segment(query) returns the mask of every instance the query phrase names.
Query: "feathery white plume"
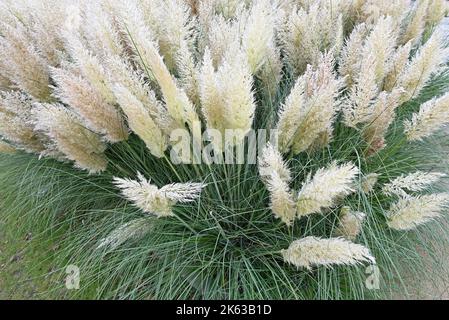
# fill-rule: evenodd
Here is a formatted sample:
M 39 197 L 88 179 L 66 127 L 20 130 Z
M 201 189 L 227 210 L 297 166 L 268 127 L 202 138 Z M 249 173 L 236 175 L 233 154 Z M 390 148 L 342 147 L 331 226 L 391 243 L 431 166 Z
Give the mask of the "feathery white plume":
M 375 58 L 374 61 L 375 64 L 374 69 L 376 82 L 380 87 L 386 72 L 387 66 L 387 62 L 393 54 L 396 43 L 397 36 L 393 27 L 393 21 L 391 17 L 381 17 L 377 22 L 372 31 L 366 40 L 363 56 L 373 54 Z M 365 66 L 362 57 L 362 68 L 359 72 L 366 72 L 364 68 Z
M 370 113 L 367 117 L 367 124 L 363 129 L 363 136 L 365 140 L 369 145 L 367 155 L 375 153 L 385 147 L 385 137 L 391 124 L 394 120 L 396 116 L 395 110 L 399 107 L 401 102 L 400 100 L 404 91 L 402 88 L 398 88 L 389 93 L 384 92 L 380 93 L 376 100 L 371 107 Z
M 91 52 L 95 52 L 101 60 L 103 60 L 110 56 L 118 56 L 124 54 L 124 48 L 122 44 L 122 36 L 119 31 L 115 20 L 114 13 L 108 5 L 108 1 L 91 2 L 85 2 L 83 5 L 83 10 L 82 15 L 83 21 L 80 21 L 80 26 L 82 33 Z
M 322 168 L 317 171 L 311 180 L 310 174 L 299 192 L 297 202 L 297 213 L 299 217 L 306 216 L 315 213 L 320 213 L 322 209 L 332 207 L 337 199 L 348 195 L 354 191 L 353 184 L 354 180 L 359 172 L 358 168 L 349 163 L 339 166 L 334 162 L 327 168 Z
M 210 22 L 207 28 L 207 40 L 205 46 L 207 46 L 210 52 L 214 67 L 218 67 L 222 62 L 225 53 L 231 45 L 236 39 L 240 39 L 242 31 L 239 27 L 239 24 L 233 20 L 227 21 L 223 16 L 219 15 L 213 15 Z
M 147 217 L 135 219 L 122 225 L 116 229 L 111 232 L 107 237 L 101 239 L 97 249 L 105 248 L 105 247 L 112 251 L 127 241 L 133 239 L 140 239 L 151 230 L 152 226 L 152 221 Z
M 291 149 L 296 154 L 302 152 L 308 149 L 321 134 L 331 132 L 334 119 L 336 113 L 339 109 L 340 102 L 338 96 L 342 83 L 341 79 L 336 79 L 333 69 L 334 63 L 331 53 L 321 56 L 321 61 L 316 69 L 313 69 L 309 66 L 305 74 L 298 79 L 280 112 L 277 128 L 279 132 L 279 148 L 283 153 Z
M 411 0 L 358 0 L 354 1 L 348 1 L 355 16 L 352 20 L 359 21 L 364 21 L 369 24 L 374 24 L 380 18 L 384 16 L 389 16 L 394 19 L 395 23 L 399 24 L 403 19 L 403 18 L 411 4 Z
M 256 74 L 267 61 L 270 54 L 275 46 L 275 39 L 276 17 L 277 8 L 273 6 L 270 0 L 256 0 L 249 11 L 248 15 L 242 36 L 242 43 L 248 59 L 248 63 L 252 74 Z
M 407 191 L 415 192 L 424 190 L 431 185 L 437 182 L 441 178 L 446 176 L 445 174 L 437 172 L 427 172 L 418 171 L 408 174 L 403 174 L 386 184 L 384 186 L 382 190 L 385 194 L 390 195 L 396 195 L 404 197 L 408 197 Z
M 151 31 L 145 24 L 144 16 L 141 9 L 133 3 L 127 2 L 126 6 L 120 3 L 116 3 L 119 7 L 120 20 L 123 31 L 126 35 L 130 47 L 134 52 L 136 61 L 147 74 L 147 76 L 155 80 L 159 86 L 168 112 L 172 118 L 176 121 L 178 128 L 184 128 L 186 123 L 192 129 L 195 123 L 199 121 L 198 116 L 192 104 L 184 90 L 178 86 L 174 78 L 170 73 L 161 56 L 158 51 L 158 44 L 153 40 L 154 35 Z
M 58 68 L 52 69 L 52 76 L 58 86 L 55 90 L 55 95 L 63 102 L 67 104 L 79 115 L 84 119 L 89 128 L 99 134 L 104 135 L 107 140 L 113 142 L 117 142 L 128 139 L 128 131 L 124 123 L 123 118 L 115 106 L 107 102 L 99 92 L 89 84 L 91 83 L 81 76 L 71 67 L 58 69 Z
M 379 174 L 373 173 L 371 173 L 367 175 L 362 177 L 361 182 L 361 190 L 366 194 L 370 193 L 374 188 L 378 181 Z
M 170 71 L 175 71 L 179 65 L 177 63 L 182 47 L 187 48 L 192 47 L 195 40 L 195 20 L 191 14 L 191 10 L 185 0 L 154 0 L 147 3 L 143 9 L 144 14 L 151 15 L 147 24 L 151 30 L 155 39 L 157 39 L 160 54 L 163 56 L 165 63 Z M 183 53 L 191 55 L 188 50 Z
M 399 75 L 401 75 L 408 62 L 412 46 L 412 42 L 409 42 L 404 45 L 398 48 L 393 55 L 388 63 L 388 69 L 384 81 L 383 86 L 383 90 L 390 92 L 396 87 Z
M 1 140 L 0 141 L 0 153 L 7 153 L 11 154 L 16 152 L 17 151 L 13 146 L 8 143 Z
M 432 220 L 440 216 L 442 210 L 446 208 L 449 203 L 449 194 L 442 193 L 440 194 L 434 194 L 421 196 L 414 198 L 402 198 L 396 203 L 392 205 L 387 217 L 388 219 L 387 223 L 389 227 L 398 230 L 410 230 L 415 228 L 420 225 Z
M 101 140 L 100 136 L 85 128 L 79 118 L 72 112 L 60 104 L 44 104 L 36 103 L 33 107 L 32 113 L 35 119 L 35 130 L 44 133 L 54 144 L 56 149 L 64 154 L 65 158 L 75 162 L 75 166 L 87 170 L 91 173 L 97 173 L 105 170 L 107 165 L 107 160 L 104 154 L 106 146 Z
M 260 176 L 270 193 L 270 208 L 275 215 L 288 225 L 291 225 L 296 215 L 296 211 L 294 197 L 288 185 L 291 179 L 291 173 L 278 150 L 269 143 L 263 150 L 258 162 Z
M 207 122 L 208 128 L 215 129 L 221 131 L 223 136 L 225 129 L 234 129 L 239 134 L 236 143 L 243 140 L 244 136 L 248 133 L 252 126 L 256 106 L 252 89 L 252 76 L 244 54 L 242 50 L 238 48 L 238 44 L 233 45 L 234 50 L 229 50 L 223 60 L 222 64 L 216 72 L 213 67 L 211 57 L 207 49 L 205 53 L 200 81 L 202 110 Z
M 4 22 L 0 23 L 1 34 L 0 39 L 0 56 L 1 66 L 5 69 L 1 72 L 8 77 L 18 88 L 34 97 L 35 99 L 46 102 L 50 100 L 51 91 L 49 87 L 50 81 L 49 71 L 47 63 L 32 43 L 25 26 L 20 21 L 16 20 L 14 26 L 8 24 Z
M 410 21 L 407 21 L 407 26 L 401 38 L 402 45 L 410 41 L 415 45 L 420 42 L 425 29 L 426 21 L 427 10 L 429 5 L 429 0 L 422 0 L 416 2 L 414 8 L 410 12 L 410 17 L 411 15 Z
M 29 97 L 22 93 L 17 91 L 12 91 L 8 92 L 0 92 L 0 139 L 1 137 L 19 149 L 20 149 L 33 153 L 40 153 L 45 149 L 44 145 L 40 140 L 39 135 L 34 132 L 34 126 L 32 123 L 31 118 L 32 102 Z
M 219 131 L 223 135 L 225 131 L 224 114 L 224 103 L 222 95 L 222 91 L 219 85 L 219 80 L 213 66 L 213 64 L 210 52 L 207 47 L 204 54 L 200 78 L 200 93 L 201 109 L 205 119 L 207 127 L 210 129 L 212 128 Z M 217 150 L 223 150 L 222 141 L 213 141 L 214 144 Z
M 293 7 L 285 22 L 284 26 L 279 34 L 287 62 L 293 69 L 296 75 L 302 74 L 308 65 L 316 66 L 319 61 L 320 53 L 327 51 L 332 51 L 336 44 L 341 43 L 341 32 L 343 28 L 339 26 L 342 22 L 340 9 L 327 1 L 320 1 L 309 6 L 309 8 L 301 8 Z
M 407 65 L 407 66 L 399 77 L 396 85 L 403 88 L 405 92 L 402 102 L 405 102 L 418 96 L 422 89 L 432 76 L 442 70 L 442 66 L 447 56 L 448 49 L 444 48 L 442 41 L 442 36 L 441 32 L 437 30 L 432 35 L 430 39 L 420 48 L 415 56 Z
M 345 42 L 340 59 L 339 69 L 339 73 L 343 76 L 345 76 L 346 83 L 348 88 L 351 88 L 355 81 L 360 71 L 361 65 L 361 59 L 365 38 L 369 30 L 365 24 L 362 23 L 355 26 L 349 37 Z
M 335 235 L 340 236 L 351 241 L 355 240 L 360 233 L 362 229 L 362 224 L 366 217 L 366 214 L 361 212 L 356 212 L 352 211 L 349 207 L 343 207 L 340 212 L 339 223 L 335 231 Z
M 447 5 L 448 5 L 447 1 L 443 0 L 430 0 L 429 3 L 427 10 L 426 20 L 426 24 L 431 27 L 436 26 L 444 17 L 447 11 Z
M 379 88 L 376 79 L 376 73 L 375 69 L 376 65 L 376 58 L 374 54 L 367 51 L 362 61 L 360 70 L 356 76 L 354 85 L 350 88 L 349 95 L 343 106 L 344 120 L 345 124 L 351 127 L 356 127 L 358 124 L 367 122 L 371 114 L 371 107 L 374 100 L 377 96 L 379 92 Z
M 26 10 L 30 20 L 28 25 L 30 38 L 37 50 L 50 66 L 56 67 L 60 64 L 66 50 L 64 46 L 63 38 L 60 31 L 60 27 L 67 21 L 68 16 L 67 12 L 68 0 L 49 0 L 47 1 L 24 1 L 24 7 L 20 10 Z
M 114 87 L 114 92 L 121 107 L 127 118 L 128 125 L 132 131 L 136 133 L 145 143 L 147 147 L 153 155 L 160 158 L 164 156 L 164 152 L 167 148 L 167 138 L 152 118 L 148 109 L 142 102 L 127 89 L 122 86 L 118 85 Z
M 349 96 L 348 100 L 343 109 L 345 117 L 345 121 L 348 126 L 354 127 L 360 123 L 368 122 L 371 114 L 372 103 L 379 91 L 388 68 L 388 62 L 393 54 L 397 36 L 394 32 L 393 27 L 393 22 L 391 17 L 380 18 L 367 38 L 362 50 L 359 56 L 360 62 L 360 68 L 358 68 L 358 62 L 354 63 L 357 68 L 354 76 L 354 67 L 348 66 L 342 69 L 342 72 L 349 71 L 355 82 L 354 86 L 350 88 Z M 354 45 L 359 45 L 360 40 L 358 34 L 355 34 L 357 42 Z M 352 57 L 352 59 L 346 63 L 356 60 L 356 57 Z
M 411 120 L 406 120 L 404 123 L 404 130 L 408 140 L 413 141 L 422 139 L 431 135 L 440 129 L 445 125 L 449 123 L 449 93 L 447 93 L 439 98 L 432 99 L 424 103 L 420 108 L 419 112 L 413 114 Z
M 289 169 L 283 159 L 280 153 L 272 144 L 268 143 L 264 148 L 261 155 L 258 160 L 259 174 L 265 182 L 275 172 L 281 179 L 283 181 L 288 183 L 291 179 L 291 173 Z
M 306 107 L 306 97 L 304 92 L 305 88 L 305 77 L 303 76 L 298 78 L 295 84 L 285 102 L 281 107 L 279 113 L 279 118 L 276 129 L 278 130 L 279 136 L 279 148 L 282 152 L 286 152 L 290 149 L 298 129 L 298 125 L 302 121 L 304 110 Z
M 165 134 L 169 135 L 174 128 L 176 128 L 176 124 L 167 111 L 164 105 L 156 98 L 155 94 L 145 82 L 144 75 L 139 71 L 135 71 L 130 63 L 128 63 L 118 56 L 111 56 L 105 63 L 110 72 L 110 81 L 113 87 L 116 86 L 120 86 L 124 88 L 144 105 L 152 119 Z M 118 93 L 114 91 L 117 100 L 119 100 Z
M 99 96 L 107 103 L 111 105 L 115 104 L 115 99 L 109 79 L 108 73 L 101 63 L 98 57 L 92 54 L 85 46 L 80 38 L 81 36 L 75 31 L 69 30 L 64 32 L 69 52 L 74 62 L 75 69 L 79 70 L 83 78 L 85 78 L 96 93 Z
M 267 188 L 270 194 L 270 208 L 277 218 L 279 218 L 288 226 L 290 226 L 294 220 L 296 216 L 296 209 L 295 204 L 294 197 L 286 181 L 282 179 L 276 171 L 273 171 L 267 182 Z
M 366 262 L 375 263 L 375 259 L 370 253 L 369 249 L 362 245 L 353 243 L 341 238 L 337 238 L 323 239 L 315 237 L 307 237 L 291 243 L 288 249 L 281 251 L 285 262 L 292 264 L 299 268 L 305 268 L 311 270 L 313 266 L 324 266 L 328 267 L 334 265 L 354 265 Z
M 223 118 L 226 129 L 232 129 L 241 132 L 238 138 L 241 142 L 244 137 L 252 128 L 256 106 L 253 90 L 252 91 L 253 79 L 249 66 L 246 62 L 245 56 L 242 50 L 239 50 L 235 48 L 228 51 L 223 60 L 223 63 L 218 70 L 218 80 L 222 91 L 222 95 L 224 102 Z
M 149 182 L 142 174 L 138 173 L 137 180 L 114 178 L 114 183 L 121 191 L 125 198 L 134 203 L 134 205 L 143 211 L 143 212 L 156 215 L 158 218 L 162 217 L 173 216 L 173 206 L 179 203 L 185 203 L 193 201 L 199 197 L 202 189 L 205 185 L 201 183 L 177 183 L 163 186 L 161 189 Z

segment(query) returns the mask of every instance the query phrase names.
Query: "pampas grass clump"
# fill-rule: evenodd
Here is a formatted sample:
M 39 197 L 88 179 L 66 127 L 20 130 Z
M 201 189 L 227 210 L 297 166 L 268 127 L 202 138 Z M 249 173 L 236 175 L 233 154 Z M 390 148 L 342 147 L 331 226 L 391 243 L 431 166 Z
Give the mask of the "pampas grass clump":
M 68 262 L 79 266 L 83 277 L 80 297 L 173 299 L 240 298 L 288 299 L 315 298 L 362 298 L 387 296 L 402 279 L 400 260 L 413 261 L 411 269 L 419 270 L 420 258 L 415 245 L 426 246 L 425 235 L 439 239 L 432 228 L 444 229 L 440 218 L 449 202 L 442 183 L 448 171 L 446 135 L 442 129 L 449 121 L 448 77 L 444 67 L 449 51 L 438 24 L 447 12 L 444 0 L 398 1 L 185 0 L 93 1 L 2 1 L 0 5 L 0 167 L 2 219 L 25 229 L 63 230 L 58 258 L 62 269 Z M 371 291 L 365 285 L 366 267 L 376 265 L 381 271 L 383 291 Z M 255 155 L 249 145 L 251 134 L 266 128 Z M 186 151 L 179 148 L 180 131 L 191 141 Z M 232 129 L 232 140 L 224 139 Z

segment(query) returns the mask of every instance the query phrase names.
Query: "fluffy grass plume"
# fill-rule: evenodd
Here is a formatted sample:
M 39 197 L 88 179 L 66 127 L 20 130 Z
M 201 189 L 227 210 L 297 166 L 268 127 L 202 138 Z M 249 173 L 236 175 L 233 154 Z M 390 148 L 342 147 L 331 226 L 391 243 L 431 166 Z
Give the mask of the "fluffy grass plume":
M 422 140 L 422 138 L 427 137 L 431 135 L 449 122 L 449 115 L 448 111 L 449 101 L 449 95 L 445 94 L 444 96 L 428 101 L 421 106 L 419 112 L 413 114 L 411 120 L 406 120 L 404 124 L 405 128 L 405 132 L 409 140 Z
M 356 177 L 359 171 L 355 166 L 349 163 L 339 166 L 335 163 L 333 163 L 327 168 L 322 168 L 318 170 L 312 178 L 309 176 L 305 181 L 303 186 L 299 192 L 297 200 L 297 208 L 298 216 L 302 217 L 314 213 L 320 213 L 323 208 L 329 208 L 335 204 L 336 199 L 349 195 L 353 190 L 353 181 Z
M 374 257 L 372 257 L 368 249 L 365 247 L 340 238 L 326 239 L 322 239 L 314 237 L 308 237 L 292 242 L 288 249 L 281 251 L 285 261 L 299 267 L 310 269 L 315 265 L 322 265 L 326 266 L 333 265 L 352 265 L 363 262 L 375 262 Z
M 424 172 L 418 171 L 406 175 L 402 175 L 396 178 L 383 186 L 383 192 L 387 194 L 392 195 L 407 196 L 406 191 L 416 192 L 425 190 L 426 188 L 435 183 L 440 179 L 445 176 L 445 174 L 436 172 Z
M 356 299 L 390 297 L 395 290 L 407 294 L 406 277 L 439 276 L 428 271 L 419 252 L 435 253 L 434 243 L 447 243 L 448 234 L 444 220 L 447 205 L 448 143 L 444 126 L 448 123 L 447 92 L 449 78 L 445 67 L 449 49 L 438 25 L 447 11 L 442 1 L 304 0 L 217 0 L 55 1 L 1 1 L 0 7 L 0 222 L 38 237 L 57 237 L 58 249 L 54 256 L 59 270 L 72 263 L 82 270 L 81 289 L 64 293 L 75 298 L 149 299 Z M 366 266 L 376 263 L 381 273 L 381 291 L 365 288 Z
M 354 241 L 360 233 L 362 229 L 362 224 L 366 217 L 366 214 L 359 212 L 354 212 L 348 207 L 343 207 L 340 214 L 340 222 L 335 232 L 336 235 L 343 237 L 349 240 Z
M 447 205 L 449 201 L 449 197 L 448 194 L 433 194 L 414 198 L 405 198 L 401 199 L 391 207 L 388 217 L 388 226 L 397 230 L 410 230 L 415 228 L 420 225 L 425 223 L 440 216 L 441 212 Z
M 138 180 L 114 178 L 114 182 L 126 198 L 132 202 L 145 213 L 153 214 L 159 217 L 173 216 L 172 206 L 179 202 L 182 203 L 190 202 L 198 197 L 204 185 L 197 183 L 171 184 L 159 188 L 152 184 L 139 173 L 137 174 Z

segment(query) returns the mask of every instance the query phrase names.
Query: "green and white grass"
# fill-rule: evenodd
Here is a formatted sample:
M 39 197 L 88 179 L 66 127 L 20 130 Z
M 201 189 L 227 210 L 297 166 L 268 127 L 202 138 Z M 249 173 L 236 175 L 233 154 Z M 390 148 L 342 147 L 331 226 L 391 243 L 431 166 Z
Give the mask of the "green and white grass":
M 386 149 L 368 158 L 364 156 L 366 147 L 359 132 L 339 124 L 335 130 L 335 137 L 326 149 L 310 154 L 305 153 L 289 159 L 295 190 L 299 189 L 307 174 L 327 165 L 334 160 L 345 162 L 352 161 L 360 167 L 363 174 L 376 173 L 381 175 L 373 193 L 367 195 L 359 191 L 343 201 L 340 205 L 322 215 L 316 215 L 296 221 L 293 228 L 288 228 L 273 216 L 268 207 L 268 192 L 260 180 L 256 165 L 172 165 L 168 158 L 162 161 L 151 156 L 141 141 L 133 135 L 129 141 L 109 147 L 107 154 L 110 163 L 106 173 L 91 176 L 66 164 L 25 154 L 0 155 L 0 220 L 16 233 L 31 232 L 39 239 L 54 239 L 58 249 L 52 261 L 61 280 L 47 293 L 69 298 L 171 299 L 361 299 L 407 297 L 414 290 L 409 278 L 443 280 L 446 273 L 437 249 L 449 241 L 449 232 L 442 220 L 432 222 L 409 233 L 392 231 L 386 226 L 384 214 L 394 200 L 380 193 L 381 185 L 395 177 L 418 169 L 448 172 L 449 146 L 447 135 L 441 133 L 422 143 L 408 143 L 403 135 L 402 120 L 418 109 L 421 103 L 446 91 L 449 77 L 445 74 L 433 80 L 418 99 L 401 107 L 397 120 L 388 133 Z M 380 290 L 368 290 L 365 285 L 367 266 L 326 268 L 322 267 L 307 271 L 285 264 L 280 254 L 293 240 L 310 235 L 330 237 L 336 225 L 339 211 L 343 204 L 368 215 L 357 242 L 366 245 L 375 257 L 381 274 Z M 112 183 L 112 177 L 135 177 L 138 170 L 159 186 L 173 182 L 195 181 L 208 183 L 197 202 L 175 207 L 175 217 L 158 219 L 147 215 L 152 228 L 143 238 L 131 240 L 113 250 L 96 248 L 100 241 L 116 228 L 133 219 L 146 216 L 121 197 Z M 70 264 L 78 265 L 81 277 L 80 290 L 68 291 L 64 289 L 65 267 Z M 275 108 L 261 103 L 254 128 L 265 128 L 273 118 L 266 115 L 269 110 L 275 115 Z M 43 264 L 48 257 L 44 255 L 30 263 Z M 274 101 L 282 101 L 285 94 L 281 93 Z M 434 191 L 445 189 L 443 181 Z

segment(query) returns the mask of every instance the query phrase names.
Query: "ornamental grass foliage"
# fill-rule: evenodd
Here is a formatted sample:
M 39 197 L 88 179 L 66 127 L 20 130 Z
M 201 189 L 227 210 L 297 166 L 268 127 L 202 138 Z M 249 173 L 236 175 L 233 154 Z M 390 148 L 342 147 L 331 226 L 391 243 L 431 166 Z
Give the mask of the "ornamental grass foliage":
M 151 299 L 315 299 L 386 297 L 396 289 L 405 292 L 404 274 L 426 275 L 421 250 L 433 257 L 436 241 L 447 241 L 444 216 L 449 200 L 445 186 L 449 147 L 444 127 L 449 121 L 448 75 L 446 71 L 447 49 L 445 35 L 438 27 L 447 10 L 445 0 L 408 1 L 334 0 L 210 0 L 64 1 L 0 1 L 0 144 L 1 218 L 9 227 L 31 231 L 43 237 L 57 234 L 58 248 L 55 258 L 61 270 L 70 263 L 80 267 L 81 290 L 64 294 L 77 297 Z M 179 141 L 173 137 L 175 132 L 186 132 L 193 148 L 209 149 L 214 160 L 243 146 L 243 162 L 237 162 L 238 152 L 224 161 L 208 161 L 179 149 Z M 246 141 L 258 129 L 267 129 L 267 135 L 258 141 L 257 163 L 249 161 L 251 151 Z M 366 269 L 375 265 L 380 271 L 380 290 L 368 290 Z M 230 129 L 234 134 L 231 141 L 223 140 Z

